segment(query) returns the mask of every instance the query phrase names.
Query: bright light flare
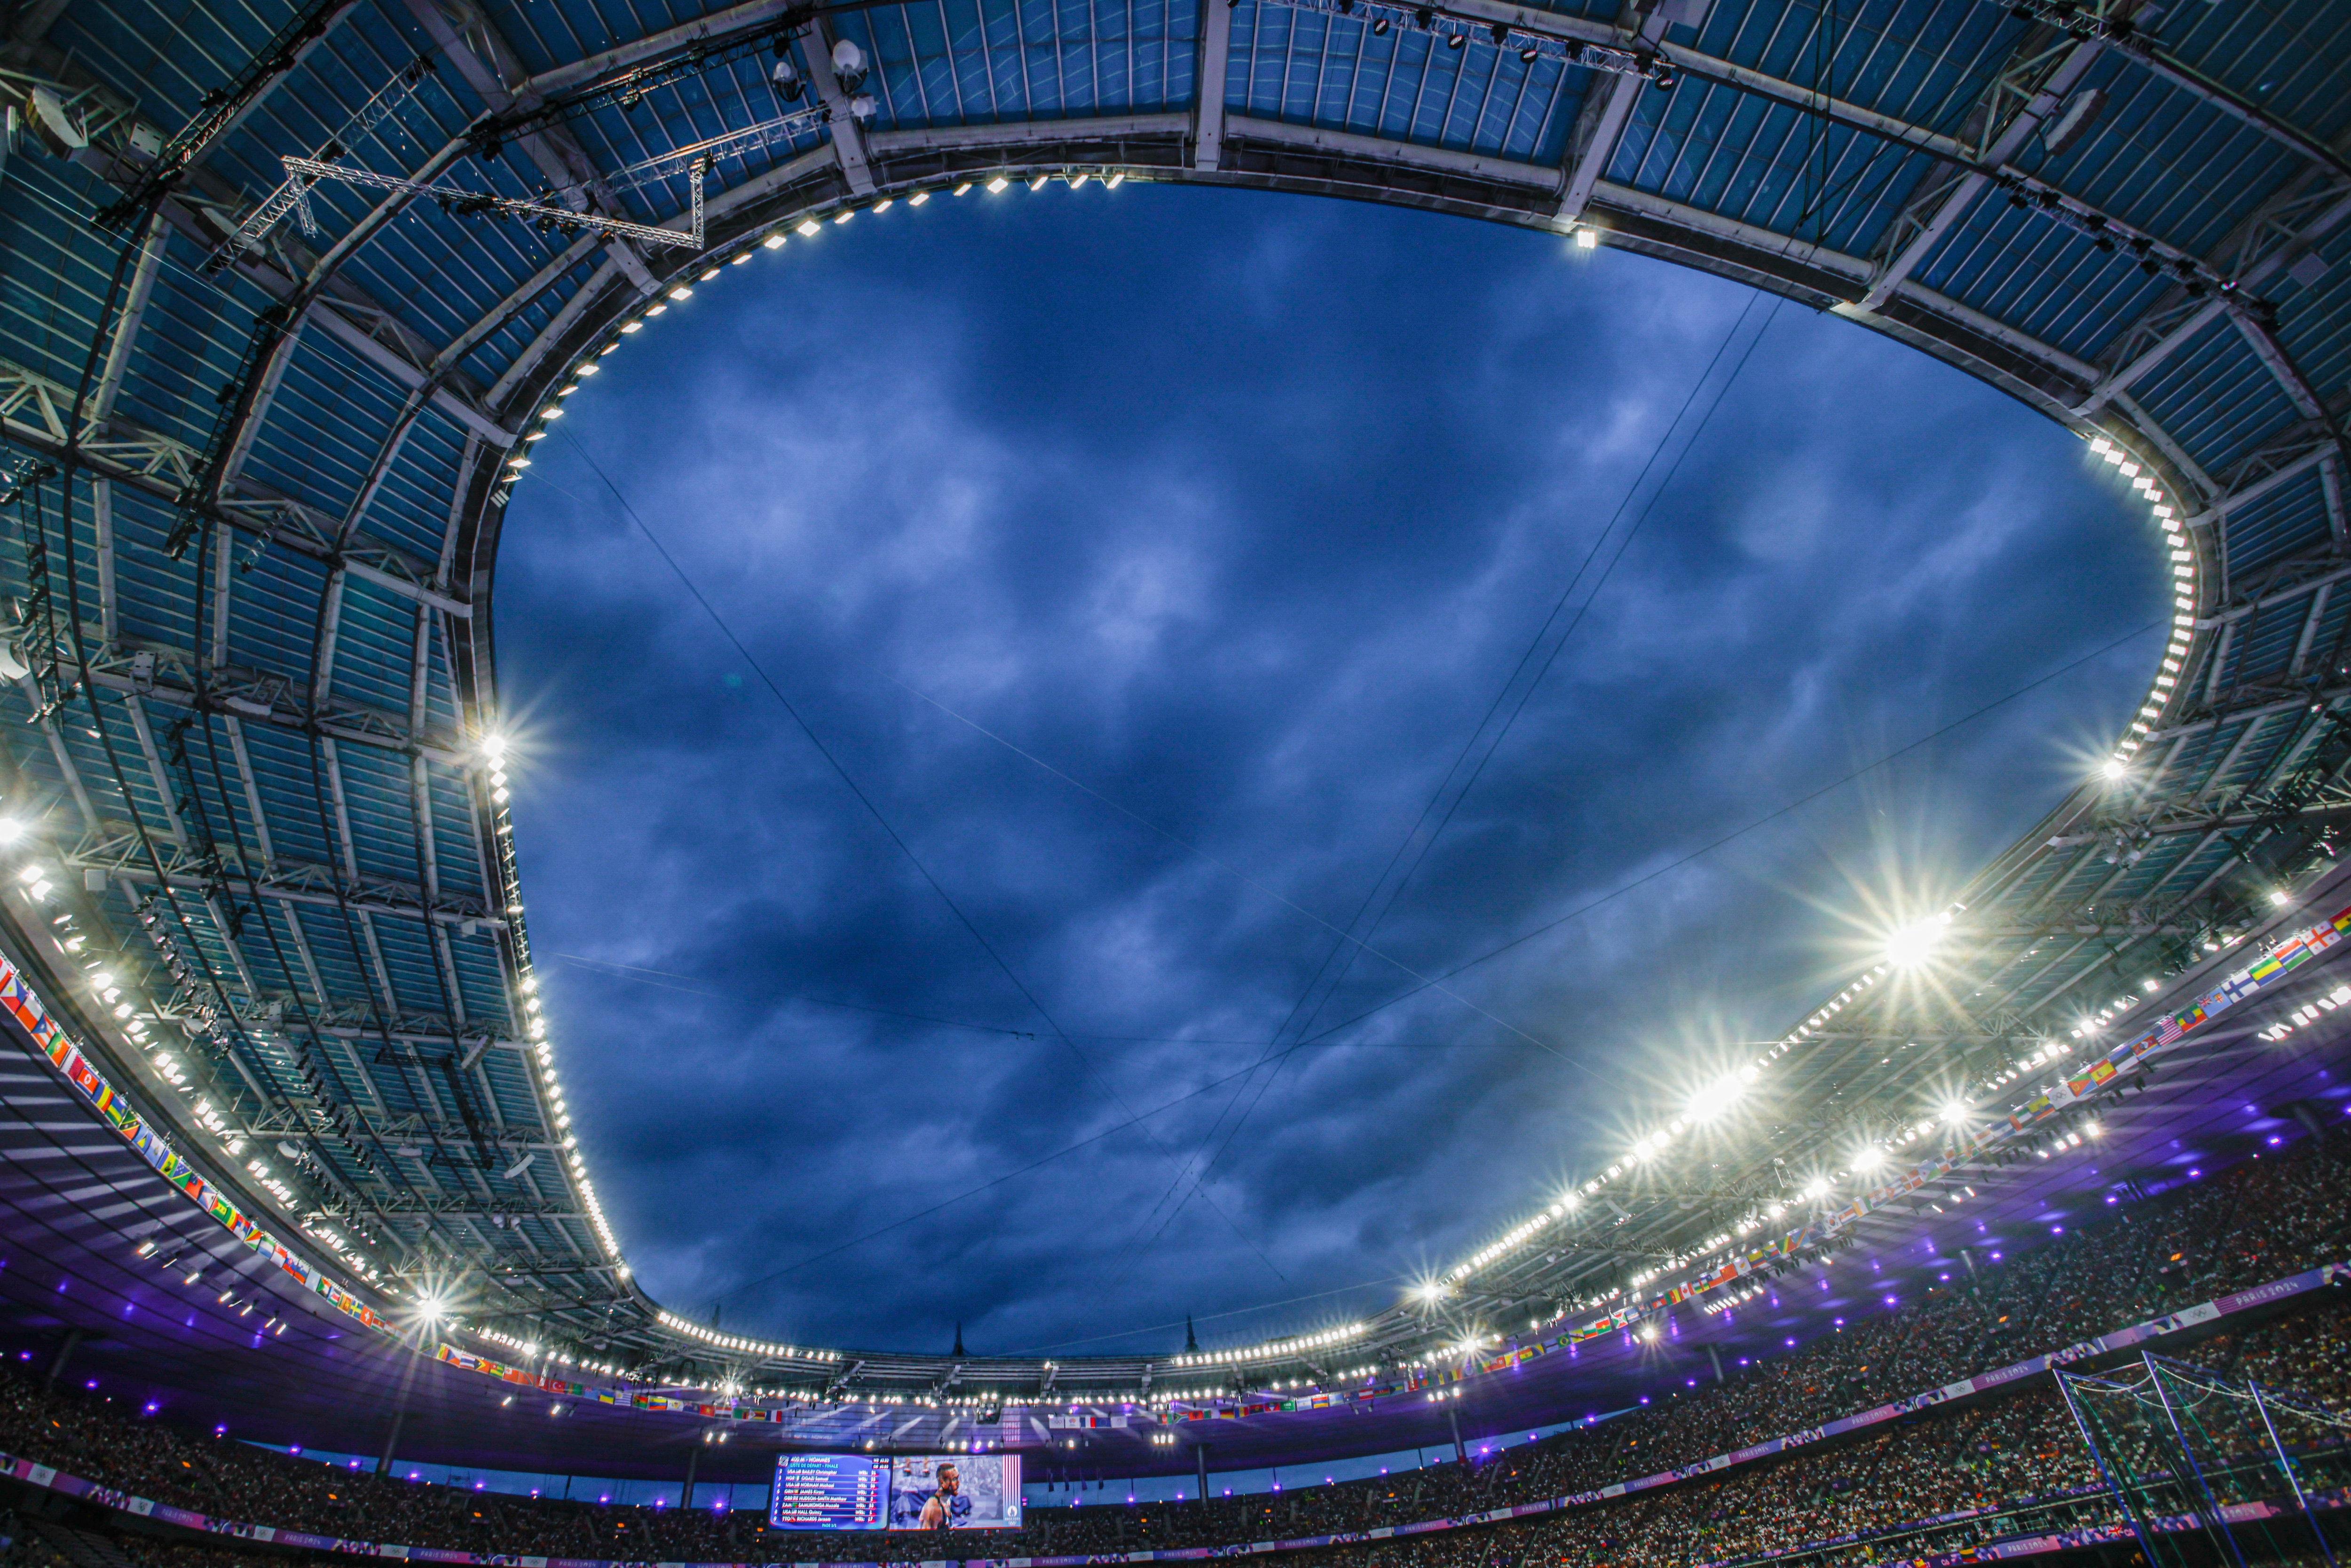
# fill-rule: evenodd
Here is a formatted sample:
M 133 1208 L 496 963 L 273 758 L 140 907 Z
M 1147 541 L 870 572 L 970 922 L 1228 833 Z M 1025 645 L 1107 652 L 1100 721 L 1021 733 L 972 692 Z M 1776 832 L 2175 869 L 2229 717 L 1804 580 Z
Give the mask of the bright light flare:
M 1916 968 L 1929 960 L 1946 939 L 1951 917 L 1948 914 L 1914 922 L 1896 929 L 1886 940 L 1885 957 L 1897 968 Z
M 1943 1107 L 1940 1113 L 1940 1118 L 1947 1125 L 1957 1126 L 1964 1125 L 1972 1114 L 1972 1108 L 1963 1101 L 1953 1101 Z
M 1746 1083 L 1740 1073 L 1728 1073 L 1712 1081 L 1693 1093 L 1687 1103 L 1687 1113 L 1693 1123 L 1705 1123 L 1727 1113 L 1743 1096 L 1746 1091 Z

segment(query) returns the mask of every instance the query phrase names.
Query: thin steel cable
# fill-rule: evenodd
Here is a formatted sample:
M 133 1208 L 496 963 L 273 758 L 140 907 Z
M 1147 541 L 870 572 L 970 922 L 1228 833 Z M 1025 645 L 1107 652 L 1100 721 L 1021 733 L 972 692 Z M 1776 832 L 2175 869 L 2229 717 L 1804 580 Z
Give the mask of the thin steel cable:
M 1076 1042 L 954 898 L 781 690 L 778 684 L 594 458 L 565 431 L 565 438 L 595 474 L 674 574 L 872 818 L 1080 1065 L 1081 1072 L 1096 1076 L 1132 1125 L 1173 1165 L 1176 1155 L 1149 1130 L 1121 1092 Z M 1289 1283 L 1288 1277 L 1222 1207 L 1212 1204 L 1238 1237 L 1277 1277 Z M 737 1287 L 716 1299 L 722 1301 L 749 1287 Z

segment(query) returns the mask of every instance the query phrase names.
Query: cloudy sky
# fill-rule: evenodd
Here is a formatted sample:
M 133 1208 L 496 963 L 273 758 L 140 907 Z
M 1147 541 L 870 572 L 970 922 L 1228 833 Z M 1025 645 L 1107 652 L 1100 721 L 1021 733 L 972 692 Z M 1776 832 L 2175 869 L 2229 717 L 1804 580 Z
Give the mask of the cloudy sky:
M 2142 695 L 2164 601 L 2147 523 L 2059 429 L 1969 379 L 1851 325 L 1639 258 L 1428 215 L 1245 193 L 1100 186 L 901 206 L 730 269 L 606 361 L 515 497 L 496 587 L 501 685 L 529 740 L 517 813 L 535 939 L 593 1172 L 641 1279 L 671 1308 L 790 1340 L 978 1353 L 1098 1350 L 1238 1341 L 1375 1306 L 1610 1157 L 1653 1110 L 1790 1024 L 1892 921 L 1927 907 L 2057 799 Z

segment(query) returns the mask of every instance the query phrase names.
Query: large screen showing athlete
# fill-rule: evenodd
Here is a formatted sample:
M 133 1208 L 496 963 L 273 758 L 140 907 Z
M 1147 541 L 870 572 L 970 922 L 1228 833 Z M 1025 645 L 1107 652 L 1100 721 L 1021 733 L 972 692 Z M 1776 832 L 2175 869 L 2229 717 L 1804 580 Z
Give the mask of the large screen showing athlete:
M 768 1522 L 774 1529 L 798 1531 L 936 1531 L 1019 1528 L 1022 1521 L 1020 1460 L 1018 1455 L 890 1456 L 793 1453 L 779 1456 L 773 1480 Z

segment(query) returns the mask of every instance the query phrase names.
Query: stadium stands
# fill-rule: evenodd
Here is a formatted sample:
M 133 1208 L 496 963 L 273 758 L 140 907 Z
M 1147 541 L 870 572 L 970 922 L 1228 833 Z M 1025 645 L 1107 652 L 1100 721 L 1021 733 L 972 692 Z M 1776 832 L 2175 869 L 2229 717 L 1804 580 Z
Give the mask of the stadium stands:
M 1476 1462 L 1281 1493 L 1167 1504 L 1032 1508 L 1026 1530 L 986 1538 L 990 1556 L 1097 1554 L 1329 1535 L 1551 1499 L 1659 1471 L 2058 1347 L 2131 1322 L 2341 1258 L 2351 1223 L 2351 1135 L 2337 1131 L 2108 1215 L 1808 1345 L 1798 1353 L 1629 1416 Z M 1374 1568 L 1463 1568 L 1535 1554 L 1570 1565 L 1749 1560 L 1858 1537 L 1881 1542 L 1925 1529 L 1946 1546 L 2024 1529 L 2114 1519 L 2064 1409 L 2045 1384 L 2025 1384 L 2010 1398 L 1909 1416 L 1863 1440 L 1736 1468 L 1686 1485 L 1495 1528 L 1434 1532 L 1372 1546 L 1318 1549 Z M 138 1495 L 223 1517 L 327 1534 L 467 1552 L 627 1561 L 751 1561 L 783 1556 L 748 1512 L 657 1510 L 513 1498 L 362 1475 L 125 1416 L 79 1398 L 10 1382 L 0 1397 L 0 1448 Z M 2313 1310 L 2205 1342 L 2198 1361 L 2337 1403 L 2351 1403 L 2351 1318 L 2327 1296 Z M 908 1555 L 906 1538 L 843 1536 L 824 1542 L 830 1559 L 880 1561 Z M 220 1551 L 127 1539 L 129 1551 L 155 1568 L 225 1562 Z M 13 1529 L 11 1552 L 94 1568 L 47 1535 Z

